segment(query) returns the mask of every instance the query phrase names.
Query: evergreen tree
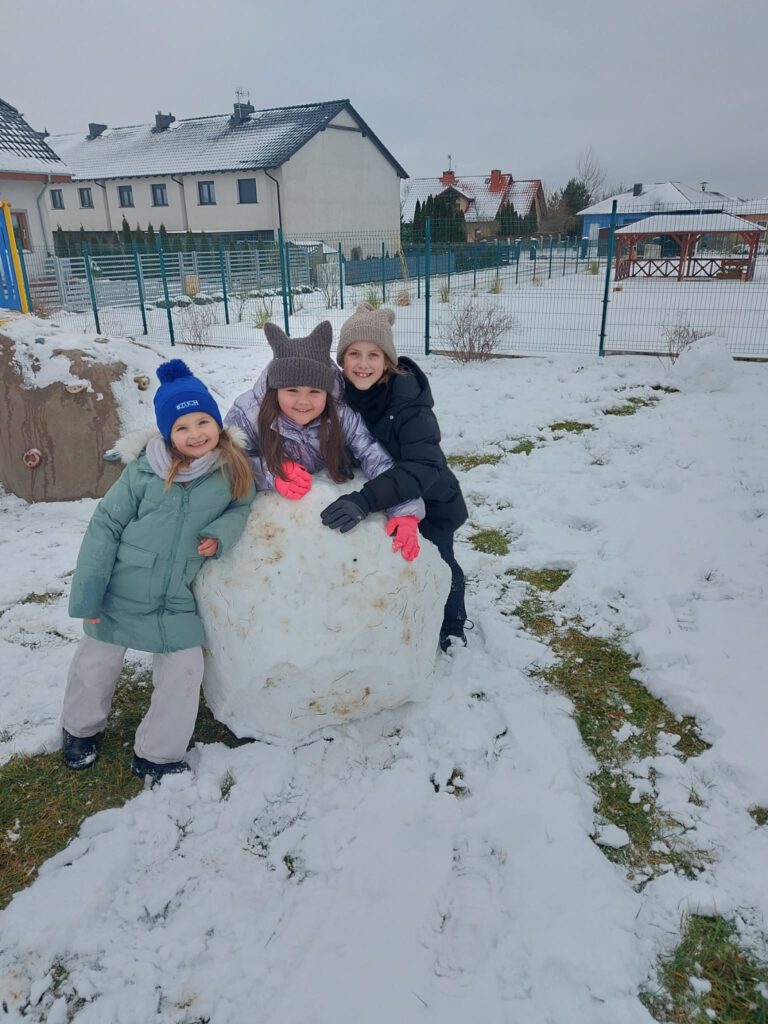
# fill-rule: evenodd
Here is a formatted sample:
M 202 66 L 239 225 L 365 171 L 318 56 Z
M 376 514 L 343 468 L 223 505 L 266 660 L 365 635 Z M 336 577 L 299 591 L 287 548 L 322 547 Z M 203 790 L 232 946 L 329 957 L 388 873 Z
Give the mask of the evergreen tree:
M 132 239 L 132 234 L 131 229 L 124 215 L 122 220 L 121 233 L 122 240 L 125 246 L 130 246 Z
M 202 251 L 211 251 L 211 242 L 205 231 L 206 230 L 202 230 L 199 237 L 198 242 L 197 248 Z
M 421 202 L 417 199 L 414 210 L 413 227 L 414 240 L 419 240 L 423 236 L 424 228 Z
M 156 237 L 154 228 L 151 222 L 149 222 L 146 234 L 146 249 L 150 252 L 155 251 L 156 247 Z
M 145 247 L 145 234 L 143 230 L 139 224 L 134 233 L 134 240 L 136 244 L 139 251 L 143 251 Z
M 164 248 L 167 248 L 168 242 L 168 232 L 163 223 L 160 224 L 159 231 L 159 236 L 162 244 Z
M 580 210 L 584 209 L 590 205 L 590 192 L 585 182 L 575 178 L 571 178 L 563 189 L 561 201 L 567 213 L 565 229 L 569 234 L 581 233 L 581 219 L 577 215 Z

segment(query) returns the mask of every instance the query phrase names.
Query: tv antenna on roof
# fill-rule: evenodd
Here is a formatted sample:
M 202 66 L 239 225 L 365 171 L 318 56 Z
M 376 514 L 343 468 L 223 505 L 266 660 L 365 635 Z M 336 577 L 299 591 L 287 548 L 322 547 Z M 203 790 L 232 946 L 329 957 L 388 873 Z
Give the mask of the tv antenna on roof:
M 701 191 L 706 191 L 706 186 L 709 184 L 708 181 L 701 181 L 700 183 L 701 187 Z
M 449 154 L 447 154 L 448 158 L 448 170 L 452 170 L 452 156 L 449 152 Z
M 248 102 L 250 98 L 250 94 L 248 90 L 241 86 L 239 86 L 235 91 L 236 98 L 237 102 L 241 104 L 245 102 Z

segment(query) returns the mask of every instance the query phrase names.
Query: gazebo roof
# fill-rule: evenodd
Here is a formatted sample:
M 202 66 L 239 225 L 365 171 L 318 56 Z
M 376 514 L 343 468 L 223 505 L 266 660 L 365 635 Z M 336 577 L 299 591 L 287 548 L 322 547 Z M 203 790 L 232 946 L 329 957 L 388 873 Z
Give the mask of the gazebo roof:
M 652 215 L 615 230 L 617 235 L 650 235 L 689 234 L 744 233 L 763 234 L 759 225 L 736 216 L 724 213 L 696 214 L 669 214 Z

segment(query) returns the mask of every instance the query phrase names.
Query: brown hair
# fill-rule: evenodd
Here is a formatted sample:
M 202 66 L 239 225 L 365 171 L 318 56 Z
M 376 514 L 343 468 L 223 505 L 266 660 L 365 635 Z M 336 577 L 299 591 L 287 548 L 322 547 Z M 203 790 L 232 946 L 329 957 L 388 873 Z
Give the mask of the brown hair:
M 270 473 L 285 480 L 281 464 L 290 460 L 285 451 L 283 439 L 278 429 L 273 428 L 278 422 L 280 411 L 277 395 L 277 389 L 268 388 L 260 405 L 256 424 L 259 441 L 260 454 Z M 344 437 L 333 399 L 329 393 L 325 408 L 318 418 L 320 422 L 320 452 L 330 477 L 338 483 L 350 478 L 348 470 Z
M 221 429 L 217 448 L 221 454 L 220 465 L 223 472 L 226 468 L 229 479 L 233 500 L 239 500 L 248 494 L 253 484 L 253 473 L 247 458 L 241 447 L 233 442 L 226 430 Z M 166 490 L 172 485 L 179 470 L 187 466 L 191 465 L 192 461 L 181 454 L 173 445 L 169 445 L 172 457 L 168 473 L 166 477 Z

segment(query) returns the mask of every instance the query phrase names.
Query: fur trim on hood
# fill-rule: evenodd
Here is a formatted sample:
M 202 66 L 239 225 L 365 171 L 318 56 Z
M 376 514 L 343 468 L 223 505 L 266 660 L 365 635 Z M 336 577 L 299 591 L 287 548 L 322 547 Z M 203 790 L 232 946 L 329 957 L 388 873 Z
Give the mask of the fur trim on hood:
M 120 461 L 126 465 L 136 460 L 145 449 L 147 445 L 152 438 L 160 435 L 156 427 L 136 429 L 120 438 L 113 447 L 105 453 L 105 459 L 109 461 Z M 227 426 L 223 429 L 235 446 L 245 449 L 247 441 L 246 433 L 236 426 Z

